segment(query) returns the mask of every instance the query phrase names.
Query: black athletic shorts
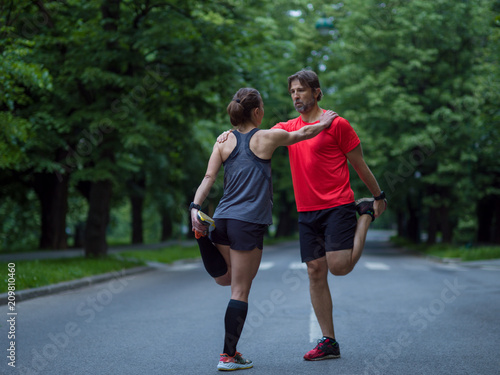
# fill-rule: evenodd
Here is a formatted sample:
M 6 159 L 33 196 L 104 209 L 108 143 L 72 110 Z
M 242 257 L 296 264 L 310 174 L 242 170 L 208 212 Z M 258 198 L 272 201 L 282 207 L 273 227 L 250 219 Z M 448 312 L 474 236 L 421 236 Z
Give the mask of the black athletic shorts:
M 356 215 L 355 203 L 353 203 L 322 210 L 305 212 L 299 212 L 299 223 L 300 243 L 302 262 L 306 262 L 320 258 L 326 255 L 326 252 L 353 248 L 354 238 L 357 220 Z
M 214 219 L 216 227 L 210 237 L 214 244 L 229 245 L 231 249 L 248 251 L 256 248 L 263 249 L 263 239 L 268 226 L 264 224 L 258 224 L 232 219 Z

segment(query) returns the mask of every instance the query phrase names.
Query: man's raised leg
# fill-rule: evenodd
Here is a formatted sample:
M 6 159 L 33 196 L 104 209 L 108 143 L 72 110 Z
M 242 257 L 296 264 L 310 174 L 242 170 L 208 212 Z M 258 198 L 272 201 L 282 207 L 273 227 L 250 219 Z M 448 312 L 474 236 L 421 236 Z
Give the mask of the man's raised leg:
M 351 272 L 361 256 L 365 245 L 367 232 L 372 221 L 371 217 L 368 215 L 363 215 L 358 218 L 355 232 L 353 248 L 327 252 L 326 255 L 328 266 L 331 273 L 337 276 L 344 276 Z

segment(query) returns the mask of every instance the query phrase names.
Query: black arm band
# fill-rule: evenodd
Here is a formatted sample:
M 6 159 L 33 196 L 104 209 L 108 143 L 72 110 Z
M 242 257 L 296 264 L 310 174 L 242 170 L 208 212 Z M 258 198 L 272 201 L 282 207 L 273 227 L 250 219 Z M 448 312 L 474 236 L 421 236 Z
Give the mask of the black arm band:
M 196 208 L 197 210 L 201 210 L 201 206 L 196 204 L 193 202 L 192 201 L 189 207 L 189 211 L 191 211 L 191 209 Z

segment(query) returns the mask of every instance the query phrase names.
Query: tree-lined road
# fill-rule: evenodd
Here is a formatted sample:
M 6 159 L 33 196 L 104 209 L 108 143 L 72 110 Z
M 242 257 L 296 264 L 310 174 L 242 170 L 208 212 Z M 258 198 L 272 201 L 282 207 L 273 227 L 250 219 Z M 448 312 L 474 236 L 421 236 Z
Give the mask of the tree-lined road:
M 307 363 L 301 358 L 321 335 L 311 311 L 306 270 L 300 262 L 297 242 L 265 248 L 262 264 L 252 289 L 247 320 L 238 350 L 255 362 L 247 374 L 296 374 L 319 373 L 354 374 L 497 374 L 500 367 L 498 340 L 500 336 L 500 269 L 496 267 L 467 267 L 462 265 L 437 263 L 389 248 L 385 242 L 368 242 L 365 253 L 353 272 L 345 277 L 329 277 L 334 299 L 334 317 L 337 338 L 341 346 L 342 359 Z M 216 367 L 223 340 L 223 318 L 229 297 L 229 289 L 216 285 L 206 273 L 199 262 L 192 262 L 120 279 L 66 293 L 20 302 L 17 306 L 15 347 L 16 351 L 16 369 L 8 366 L 9 359 L 4 356 L 0 368 L 2 374 L 91 374 L 96 375 L 217 374 Z M 1 306 L 0 314 L 4 317 L 0 332 L 5 352 L 9 347 L 7 306 Z

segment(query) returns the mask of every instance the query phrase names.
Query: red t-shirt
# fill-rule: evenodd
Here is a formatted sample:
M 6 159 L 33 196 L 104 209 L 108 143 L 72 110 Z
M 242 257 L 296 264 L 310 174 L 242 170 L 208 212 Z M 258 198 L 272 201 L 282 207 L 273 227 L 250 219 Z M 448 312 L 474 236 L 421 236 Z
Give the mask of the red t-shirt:
M 288 146 L 290 163 L 296 203 L 298 212 L 322 210 L 354 202 L 354 194 L 350 186 L 347 159 L 345 154 L 351 151 L 361 143 L 357 134 L 346 119 L 338 117 L 333 120 L 332 125 L 313 138 Z M 300 116 L 298 118 L 276 124 L 273 128 L 283 129 L 289 132 L 298 130 L 306 125 L 310 125 L 315 123 L 305 123 Z

